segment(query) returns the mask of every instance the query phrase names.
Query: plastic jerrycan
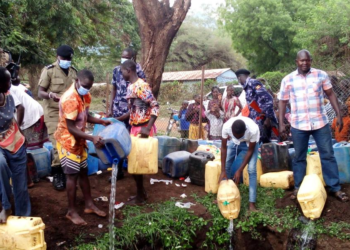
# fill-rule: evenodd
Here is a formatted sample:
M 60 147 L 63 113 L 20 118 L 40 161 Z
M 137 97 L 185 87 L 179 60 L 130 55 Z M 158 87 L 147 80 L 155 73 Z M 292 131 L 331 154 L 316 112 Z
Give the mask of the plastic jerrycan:
M 17 249 L 26 250 L 46 250 L 47 246 L 44 237 L 44 233 L 45 225 L 40 217 L 27 217 L 9 216 L 6 224 L 0 224 L 0 249 L 9 249 L 13 250 Z
M 205 166 L 205 192 L 209 193 L 210 192 L 215 194 L 216 193 L 217 193 L 219 186 L 219 180 L 221 172 L 221 163 L 217 161 L 208 161 L 206 165 Z
M 157 136 L 159 148 L 158 146 L 158 167 L 162 169 L 162 165 L 164 157 L 173 152 L 180 151 L 182 142 L 180 139 L 174 137 L 164 136 Z
M 338 167 L 339 173 L 340 184 L 346 183 L 350 183 L 350 143 L 348 142 L 341 142 L 333 145 L 334 155 L 336 159 Z
M 131 142 L 132 144 L 131 151 L 128 158 L 128 173 L 133 174 L 156 174 L 158 171 L 158 163 L 157 165 L 158 157 L 158 139 L 154 137 L 142 138 L 138 135 L 139 136 L 131 136 Z
M 324 187 L 318 175 L 316 174 L 311 174 L 305 176 L 297 194 L 297 198 L 303 212 L 304 216 L 313 220 L 320 217 L 326 201 L 327 195 Z
M 40 148 L 38 149 L 31 150 L 27 149 L 27 153 L 33 160 L 34 161 L 37 172 L 37 174 L 39 178 L 43 178 L 51 174 L 51 163 L 48 149 L 44 148 Z
M 291 188 L 294 184 L 293 172 L 291 171 L 283 171 L 279 172 L 267 173 L 260 176 L 260 186 L 265 187 L 269 187 L 287 189 Z
M 232 219 L 236 219 L 239 215 L 241 202 L 241 198 L 239 190 L 233 180 L 229 179 L 230 180 L 225 180 L 221 181 L 218 190 L 217 196 L 217 200 L 218 206 L 223 217 L 230 220 Z
M 196 151 L 190 155 L 189 176 L 191 180 L 191 183 L 196 185 L 203 186 L 204 186 L 205 182 L 205 165 L 206 165 L 208 161 L 212 161 L 214 160 L 214 156 L 212 153 L 208 152 L 200 151 Z
M 196 151 L 200 151 L 211 152 L 214 156 L 216 161 L 221 161 L 221 149 L 214 145 L 210 144 L 206 145 L 199 145 Z
M 163 160 L 162 169 L 163 173 L 173 178 L 177 178 L 181 177 L 189 175 L 188 174 L 190 156 L 192 154 L 186 151 L 179 151 L 168 154 Z
M 267 143 L 262 145 L 261 148 L 261 154 L 262 166 L 265 174 L 266 173 L 273 172 L 277 172 L 287 170 L 291 170 L 292 168 L 291 162 L 288 149 L 288 145 L 285 143 L 276 143 L 272 142 L 274 143 Z
M 102 130 L 102 131 L 97 134 L 102 137 L 105 145 L 101 148 L 96 148 L 96 152 L 98 156 L 104 164 L 112 164 L 115 159 L 122 159 L 126 158 L 129 154 L 131 150 L 131 141 L 129 133 L 122 122 L 116 122 L 110 125 L 109 125 Z
M 307 155 L 307 162 L 306 175 L 315 174 L 317 174 L 322 182 L 325 187 L 326 185 L 324 179 L 323 180 L 322 167 L 320 157 L 318 153 L 316 153 L 312 152 L 311 154 Z
M 257 181 L 258 185 L 260 182 L 260 178 L 263 173 L 262 164 L 260 159 L 257 159 Z M 249 179 L 248 166 L 247 164 L 243 171 L 243 183 L 247 186 L 249 186 Z
M 199 143 L 198 145 L 198 140 L 183 139 L 182 142 L 181 146 L 181 150 L 188 151 L 186 152 L 192 153 L 196 151 L 198 147 Z

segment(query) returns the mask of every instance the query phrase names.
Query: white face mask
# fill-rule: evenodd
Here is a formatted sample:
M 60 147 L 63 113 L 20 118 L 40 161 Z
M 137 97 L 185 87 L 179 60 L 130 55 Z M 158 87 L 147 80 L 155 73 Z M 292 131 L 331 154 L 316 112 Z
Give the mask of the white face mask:
M 122 64 L 129 59 L 124 58 L 121 58 L 121 64 Z

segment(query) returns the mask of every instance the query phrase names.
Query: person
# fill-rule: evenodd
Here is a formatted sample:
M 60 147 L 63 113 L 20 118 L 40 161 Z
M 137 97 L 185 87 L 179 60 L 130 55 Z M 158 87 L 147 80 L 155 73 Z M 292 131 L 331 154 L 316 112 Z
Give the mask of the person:
M 183 101 L 182 105 L 179 111 L 180 121 L 180 132 L 181 138 L 188 138 L 189 134 L 189 129 L 190 123 L 186 120 L 186 116 L 188 105 L 188 101 Z
M 337 142 L 349 142 L 350 138 L 350 119 L 347 105 L 341 105 L 341 114 L 343 121 L 343 128 L 340 132 L 337 128 L 337 118 L 334 119 L 331 125 L 332 132 L 334 133 L 334 136 Z
M 143 137 L 154 136 L 156 132 L 154 124 L 159 114 L 159 104 L 153 95 L 149 84 L 142 79 L 138 77 L 136 63 L 131 60 L 127 60 L 121 65 L 121 69 L 124 79 L 130 82 L 127 91 L 128 108 L 130 113 L 129 121 L 131 126 L 130 133 L 133 137 L 139 134 Z M 128 200 L 128 204 L 142 204 L 146 202 L 147 196 L 143 183 L 143 175 L 132 175 L 136 183 L 137 191 L 136 196 L 131 196 Z
M 202 125 L 201 128 L 201 138 L 199 135 L 199 121 L 200 105 L 201 107 L 200 100 L 200 95 L 197 94 L 193 96 L 195 103 L 190 104 L 187 111 L 186 116 L 186 120 L 190 122 L 189 131 L 189 139 L 195 140 L 200 139 L 204 139 L 204 129 Z M 204 114 L 205 109 L 203 105 L 202 106 L 202 122 L 206 122 L 205 112 Z
M 118 120 L 123 122 L 128 130 L 130 130 L 129 120 L 129 116 L 128 103 L 126 97 L 127 93 L 127 89 L 130 83 L 124 79 L 121 71 L 121 65 L 115 67 L 113 71 L 112 85 L 111 98 L 111 102 L 108 116 L 112 116 Z M 121 64 L 126 61 L 127 60 L 133 60 L 136 64 L 136 70 L 138 77 L 144 80 L 146 79 L 145 73 L 144 73 L 140 64 L 136 62 L 136 54 L 132 48 L 127 48 L 123 50 L 121 57 Z M 118 172 L 117 179 L 119 180 L 124 177 L 123 168 L 123 161 L 118 161 Z
M 31 212 L 31 205 L 27 185 L 27 175 L 26 171 L 27 159 L 25 144 L 25 138 L 21 132 L 17 123 L 14 118 L 15 106 L 13 98 L 9 92 L 11 85 L 11 79 L 10 74 L 4 67 L 0 67 L 0 150 L 0 194 L 2 209 L 0 213 L 0 223 L 6 223 L 7 219 L 12 213 L 10 198 L 13 190 L 15 207 L 15 216 L 30 216 Z M 12 180 L 12 189 L 10 183 L 10 177 Z
M 227 122 L 230 118 L 238 116 L 241 112 L 242 110 L 242 106 L 239 100 L 235 95 L 235 93 L 233 85 L 229 85 L 226 90 L 227 94 L 227 96 L 221 100 L 221 107 L 224 112 L 224 122 Z M 235 114 L 236 108 L 237 106 L 238 108 L 238 110 Z
M 89 92 L 94 82 L 94 77 L 90 70 L 82 70 L 78 72 L 77 79 L 71 85 L 67 91 L 61 96 L 59 104 L 59 122 L 56 131 L 54 135 L 57 143 L 57 148 L 63 171 L 67 178 L 68 213 L 65 216 L 75 224 L 80 225 L 88 224 L 82 219 L 78 213 L 75 205 L 76 197 L 77 182 L 79 177 L 79 183 L 84 196 L 85 204 L 84 213 L 94 213 L 101 217 L 105 217 L 106 213 L 98 209 L 94 204 L 91 195 L 90 185 L 88 175 L 87 157 L 86 140 L 92 141 L 97 148 L 103 146 L 102 137 L 98 136 L 93 136 L 85 133 L 86 123 L 101 124 L 105 126 L 109 125 L 110 121 L 95 118 L 88 114 L 91 101 L 91 96 Z
M 222 129 L 223 123 L 224 113 L 220 108 L 218 103 L 213 103 L 209 106 L 211 106 L 210 110 L 206 110 L 205 113 L 205 117 L 206 115 L 208 122 L 209 120 L 209 132 L 208 139 L 211 140 L 220 140 L 222 139 L 221 134 L 222 136 Z
M 273 97 L 269 93 L 261 82 L 255 79 L 249 77 L 250 73 L 247 69 L 240 69 L 235 72 L 239 82 L 243 87 L 246 94 L 246 100 L 249 107 L 249 117 L 256 122 L 259 127 L 260 131 L 260 143 L 266 143 L 270 142 L 272 134 L 272 130 L 274 127 L 277 134 L 278 123 L 273 107 Z
M 77 70 L 71 66 L 71 63 L 74 52 L 70 46 L 66 45 L 62 45 L 57 50 L 57 61 L 52 64 L 45 67 L 42 71 L 39 81 L 38 97 L 43 99 L 44 114 L 44 118 L 47 129 L 48 130 L 49 138 L 52 143 L 54 151 L 51 167 L 51 173 L 53 176 L 53 186 L 55 190 L 61 191 L 65 189 L 66 183 L 66 179 L 62 170 L 56 146 L 56 141 L 54 137 L 54 133 L 56 130 L 59 119 L 59 108 L 58 104 L 60 97 L 70 86 L 77 77 Z
M 287 103 L 290 102 L 291 106 L 291 130 L 293 142 L 295 150 L 295 156 L 293 160 L 293 168 L 295 188 L 291 198 L 295 200 L 299 188 L 306 172 L 306 156 L 310 134 L 315 139 L 321 160 L 322 170 L 323 176 L 326 184 L 329 188 L 332 195 L 344 202 L 348 201 L 348 196 L 340 188 L 338 168 L 333 149 L 330 126 L 324 108 L 324 93 L 327 95 L 337 115 L 336 128 L 340 133 L 343 127 L 343 123 L 338 104 L 337 99 L 333 91 L 332 86 L 327 73 L 319 69 L 311 68 L 312 60 L 310 52 L 306 50 L 302 50 L 297 53 L 296 62 L 297 70 L 284 77 L 282 81 L 279 96 L 279 108 L 280 134 L 285 133 L 285 126 L 283 122 Z
M 21 90 L 28 94 L 29 96 L 33 97 L 33 95 L 31 91 L 25 86 L 23 85 L 26 85 L 21 83 L 21 79 L 19 75 L 20 65 L 17 64 L 13 62 L 10 62 L 6 67 L 9 72 L 10 72 L 11 76 L 11 78 L 12 86 L 16 86 Z
M 255 205 L 257 193 L 257 172 L 256 167 L 258 155 L 259 142 L 260 138 L 260 133 L 258 125 L 251 119 L 247 117 L 232 117 L 223 125 L 222 134 L 221 159 L 221 173 L 219 181 L 229 178 L 234 180 L 237 185 L 238 185 L 241 179 L 242 173 L 248 163 L 249 185 L 249 210 L 253 211 L 257 210 Z M 245 154 L 243 161 L 239 168 L 233 176 L 233 163 L 239 154 Z

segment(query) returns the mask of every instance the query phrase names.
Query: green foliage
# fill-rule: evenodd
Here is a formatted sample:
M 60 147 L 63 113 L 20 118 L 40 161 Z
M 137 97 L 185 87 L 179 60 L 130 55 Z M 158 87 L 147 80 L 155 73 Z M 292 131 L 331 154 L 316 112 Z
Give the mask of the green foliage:
M 286 75 L 286 74 L 279 71 L 276 71 L 272 72 L 267 72 L 263 74 L 258 76 L 258 78 L 262 78 L 266 81 L 265 82 L 266 87 L 270 89 L 274 92 L 278 92 L 280 88 L 280 84 L 282 80 Z

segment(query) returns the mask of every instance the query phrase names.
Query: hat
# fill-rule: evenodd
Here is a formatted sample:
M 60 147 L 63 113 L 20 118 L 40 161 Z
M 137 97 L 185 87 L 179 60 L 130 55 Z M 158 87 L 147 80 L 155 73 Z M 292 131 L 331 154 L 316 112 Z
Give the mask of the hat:
M 73 49 L 69 46 L 67 45 L 64 45 L 60 46 L 57 50 L 57 55 L 65 58 L 72 58 L 72 57 L 74 53 Z
M 236 76 L 243 75 L 249 75 L 250 73 L 251 72 L 245 69 L 240 69 L 235 72 Z

